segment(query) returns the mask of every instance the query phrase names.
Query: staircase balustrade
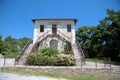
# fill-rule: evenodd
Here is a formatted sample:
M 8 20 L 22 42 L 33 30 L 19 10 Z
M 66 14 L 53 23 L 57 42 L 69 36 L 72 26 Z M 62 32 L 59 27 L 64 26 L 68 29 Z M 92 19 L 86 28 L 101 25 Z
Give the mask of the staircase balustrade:
M 76 38 L 76 42 L 78 46 L 78 50 L 82 53 L 80 54 L 81 56 L 82 63 L 83 61 L 85 64 L 85 56 L 82 49 L 80 44 L 78 40 Z
M 57 32 L 58 36 L 59 35 L 65 39 L 70 42 L 71 41 L 70 38 L 63 33 L 59 30 Z
M 52 35 L 52 31 L 50 30 L 48 30 L 48 31 L 44 33 L 40 36 L 39 36 L 33 46 L 31 53 L 34 53 L 35 48 L 37 47 L 37 43 L 43 39 L 48 35 Z M 63 33 L 59 30 L 57 30 L 57 34 L 59 35 L 65 39 L 70 42 L 70 38 Z
M 22 56 L 29 45 L 31 42 L 32 44 L 32 40 L 29 40 L 23 48 L 21 52 L 19 53 L 18 57 L 15 58 L 15 61 L 18 63 L 21 57 Z
M 52 31 L 50 30 L 48 30 L 48 31 L 44 33 L 40 36 L 39 36 L 33 45 L 33 47 L 31 53 L 32 53 L 36 52 L 34 51 L 37 46 L 37 43 L 46 37 L 46 36 L 51 35 L 52 35 Z M 59 30 L 57 30 L 57 35 L 61 36 L 63 38 L 69 42 L 71 42 L 71 39 Z
M 50 30 L 47 31 L 38 37 L 34 44 L 33 45 L 33 46 L 30 53 L 35 53 L 35 51 L 37 47 L 37 43 L 48 36 L 48 35 L 52 35 L 52 31 Z M 59 30 L 57 30 L 57 35 L 58 35 L 63 38 L 69 42 L 71 42 L 71 39 Z M 78 45 L 79 54 L 78 55 L 82 57 L 82 61 L 83 61 L 85 57 L 80 45 L 77 39 L 76 38 L 77 47 Z M 22 50 L 17 59 L 20 60 L 21 56 L 22 56 L 29 45 L 31 41 L 32 40 L 29 40 Z M 73 46 L 72 44 L 71 46 Z M 81 54 L 80 55 L 80 53 L 81 53 Z
M 51 33 L 49 33 L 50 31 L 49 29 L 48 31 L 44 33 L 40 36 L 39 36 L 33 45 L 33 47 L 31 51 L 31 53 L 32 53 L 36 52 L 34 51 L 37 46 L 37 43 L 43 39 L 49 34 Z

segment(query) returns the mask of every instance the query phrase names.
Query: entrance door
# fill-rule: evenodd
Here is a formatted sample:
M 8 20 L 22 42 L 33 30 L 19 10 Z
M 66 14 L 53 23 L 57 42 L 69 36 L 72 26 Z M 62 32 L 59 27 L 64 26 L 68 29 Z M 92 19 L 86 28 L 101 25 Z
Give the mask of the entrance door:
M 57 34 L 57 26 L 56 25 L 52 25 L 52 34 L 55 35 Z
M 58 46 L 58 42 L 55 40 L 51 40 L 50 42 L 50 46 L 52 49 L 56 49 L 57 51 Z

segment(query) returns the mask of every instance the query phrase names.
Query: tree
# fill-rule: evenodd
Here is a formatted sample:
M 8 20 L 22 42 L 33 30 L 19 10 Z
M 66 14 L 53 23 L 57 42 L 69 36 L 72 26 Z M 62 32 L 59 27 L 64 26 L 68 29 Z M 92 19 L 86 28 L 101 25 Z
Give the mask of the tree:
M 32 42 L 32 39 L 25 37 L 21 38 L 18 40 L 18 44 L 22 49 L 26 44 L 30 39 Z
M 30 38 L 25 37 L 23 38 L 17 39 L 13 38 L 10 36 L 9 36 L 5 38 L 3 42 L 2 40 L 3 46 L 2 47 L 3 51 L 2 49 L 2 54 L 7 56 L 8 57 L 14 57 L 18 55 L 22 49 L 30 39 Z
M 2 54 L 3 49 L 3 45 L 2 36 L 0 34 L 0 54 Z
M 14 38 L 13 38 L 10 36 L 9 36 L 5 38 L 4 43 L 4 49 L 3 54 L 9 57 L 14 57 L 19 54 L 17 48 L 18 44 L 18 40 Z
M 76 32 L 76 34 L 80 43 L 81 43 L 83 50 L 87 58 L 88 57 L 111 57 L 112 59 L 113 60 L 120 61 L 120 35 L 119 37 L 120 33 L 120 11 L 114 12 L 116 11 L 110 10 L 108 8 L 107 13 L 109 15 L 102 20 L 98 22 L 100 23 L 96 26 L 83 26 L 79 28 Z
M 120 33 L 120 11 L 114 12 L 116 11 L 110 10 L 108 8 L 107 12 L 108 16 L 104 18 L 104 19 L 100 21 L 99 27 L 104 30 L 103 34 L 105 34 L 103 36 L 104 44 L 105 48 L 104 46 L 104 56 L 109 57 L 110 57 L 114 60 L 120 61 L 120 35 L 119 37 Z
M 91 43 L 93 34 L 91 28 L 93 27 L 87 26 L 83 26 L 79 28 L 76 32 L 77 37 L 81 44 L 84 52 L 86 53 L 84 54 L 88 57 L 92 57 L 92 54 L 93 52 Z

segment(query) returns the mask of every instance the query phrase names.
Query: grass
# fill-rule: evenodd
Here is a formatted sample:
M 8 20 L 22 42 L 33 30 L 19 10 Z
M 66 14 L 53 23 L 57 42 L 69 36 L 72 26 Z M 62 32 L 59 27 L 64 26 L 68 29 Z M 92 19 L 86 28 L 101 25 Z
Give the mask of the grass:
M 85 60 L 89 62 L 95 62 L 95 58 L 86 58 Z M 120 62 L 112 61 L 111 60 L 111 64 L 116 65 L 120 65 Z M 100 63 L 104 63 L 104 60 L 102 59 L 97 59 L 97 62 Z
M 58 79 L 63 78 L 69 80 L 101 80 L 101 79 L 93 77 L 94 76 L 82 75 L 72 75 L 64 74 L 60 74 L 52 72 L 45 72 L 47 73 L 43 72 L 31 71 L 27 71 L 19 69 L 11 68 L 1 68 L 1 72 L 5 72 L 17 74 L 29 76 L 44 76 L 58 78 Z
M 85 61 L 91 62 L 95 62 L 95 58 L 86 58 Z M 97 59 L 97 62 L 100 63 L 104 63 L 104 60 L 100 59 Z

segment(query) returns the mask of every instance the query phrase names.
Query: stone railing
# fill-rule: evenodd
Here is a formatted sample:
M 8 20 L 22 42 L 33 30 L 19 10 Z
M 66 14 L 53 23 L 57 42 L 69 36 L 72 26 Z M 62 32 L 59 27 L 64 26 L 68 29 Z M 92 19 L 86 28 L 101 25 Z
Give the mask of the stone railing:
M 57 34 L 69 42 L 71 42 L 71 39 L 59 30 L 57 30 Z
M 37 43 L 48 36 L 48 35 L 53 35 L 51 30 L 48 30 L 41 35 L 39 35 L 39 36 L 33 45 L 33 48 L 32 48 L 31 53 L 34 53 L 34 51 L 37 46 Z M 60 31 L 60 30 L 57 30 L 57 34 L 56 35 L 59 35 L 61 37 L 70 42 L 71 41 L 70 38 Z M 54 35 L 55 35 L 55 34 Z
M 31 53 L 32 53 L 36 52 L 34 51 L 37 46 L 37 43 L 46 37 L 49 33 L 49 31 L 46 32 L 39 36 L 33 45 L 33 47 L 31 51 Z
M 15 61 L 18 62 L 19 62 L 19 61 L 21 57 L 24 53 L 27 48 L 32 42 L 32 40 L 29 40 L 23 48 L 21 52 L 19 53 L 18 57 L 15 58 Z
M 79 56 L 80 54 L 82 58 L 82 62 L 85 62 L 85 56 L 80 44 L 76 38 L 76 42 L 78 46 L 78 49 L 80 53 Z

